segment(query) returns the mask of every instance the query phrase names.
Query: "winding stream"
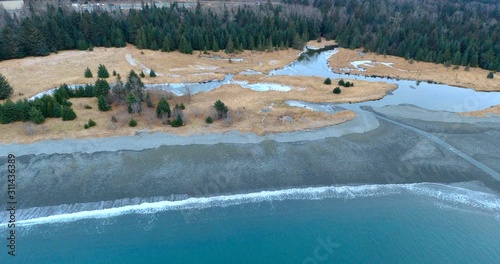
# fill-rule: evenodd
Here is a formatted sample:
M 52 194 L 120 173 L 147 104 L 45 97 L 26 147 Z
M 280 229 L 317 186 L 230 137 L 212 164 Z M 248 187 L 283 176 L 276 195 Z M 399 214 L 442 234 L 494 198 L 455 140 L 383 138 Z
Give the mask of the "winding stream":
M 418 82 L 411 80 L 401 80 L 377 77 L 370 77 L 359 75 L 334 73 L 328 65 L 328 59 L 336 54 L 337 50 L 328 50 L 320 52 L 308 51 L 301 54 L 297 60 L 281 69 L 271 71 L 268 76 L 278 75 L 301 76 L 316 76 L 324 78 L 354 80 L 363 80 L 373 82 L 384 82 L 398 85 L 397 89 L 388 93 L 383 99 L 356 103 L 346 103 L 336 104 L 314 103 L 295 101 L 286 101 L 290 106 L 305 107 L 313 110 L 333 113 L 341 109 L 359 110 L 359 106 L 370 106 L 381 107 L 390 105 L 409 104 L 431 110 L 457 112 L 467 112 L 481 110 L 500 104 L 500 92 L 480 92 L 470 89 L 460 88 L 442 84 L 436 84 L 424 82 Z M 216 89 L 225 84 L 236 84 L 244 88 L 262 92 L 271 91 L 280 91 L 285 92 L 290 91 L 292 87 L 276 83 L 263 83 L 249 84 L 245 82 L 232 80 L 233 75 L 229 74 L 224 79 L 198 83 L 180 83 L 146 84 L 145 89 L 150 90 L 160 90 L 169 91 L 179 96 L 188 93 L 195 94 L 199 92 L 206 92 Z M 57 87 L 41 93 L 29 98 L 33 100 L 46 94 L 52 94 Z M 260 72 L 249 70 L 240 73 L 242 74 L 251 74 L 264 75 Z M 71 89 L 81 85 L 70 85 Z

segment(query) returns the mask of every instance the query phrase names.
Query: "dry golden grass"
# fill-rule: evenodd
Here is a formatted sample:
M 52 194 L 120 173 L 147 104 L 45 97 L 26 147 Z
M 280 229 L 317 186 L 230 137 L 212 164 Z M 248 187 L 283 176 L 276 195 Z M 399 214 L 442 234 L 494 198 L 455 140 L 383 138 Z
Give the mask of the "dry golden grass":
M 97 108 L 97 98 L 75 98 L 70 100 L 78 117 L 72 121 L 63 121 L 59 119 L 47 119 L 44 124 L 36 126 L 29 123 L 17 122 L 13 124 L 0 125 L 1 143 L 28 143 L 50 139 L 102 137 L 122 135 L 132 135 L 136 132 L 145 129 L 149 132 L 160 132 L 175 133 L 181 135 L 188 135 L 237 130 L 241 132 L 252 132 L 262 135 L 268 133 L 285 132 L 316 128 L 343 123 L 355 117 L 355 113 L 350 111 L 344 111 L 334 114 L 322 113 L 300 108 L 290 107 L 283 102 L 286 93 L 278 92 L 258 92 L 242 88 L 237 85 L 225 85 L 220 88 L 206 93 L 194 94 L 189 102 L 187 97 L 175 97 L 169 100 L 171 107 L 182 102 L 188 107 L 184 112 L 184 126 L 175 128 L 165 125 L 158 119 L 154 108 L 144 108 L 141 114 L 128 114 L 125 106 L 114 105 L 111 111 L 101 113 Z M 205 118 L 214 113 L 213 104 L 218 99 L 222 100 L 230 109 L 230 118 L 226 120 L 215 120 L 213 124 L 205 124 Z M 98 125 L 88 129 L 83 128 L 90 118 Z M 131 117 L 138 121 L 138 125 L 134 128 L 127 126 Z M 155 102 L 165 93 L 155 92 L 151 95 Z M 264 113 L 260 109 L 272 107 L 272 111 Z M 85 109 L 84 105 L 90 105 L 93 109 Z M 116 117 L 117 123 L 111 121 L 112 116 Z
M 165 53 L 160 51 L 140 50 L 131 45 L 123 48 L 94 48 L 94 51 L 62 51 L 57 54 L 52 54 L 46 57 L 31 57 L 4 61 L 0 62 L 0 71 L 14 88 L 13 100 L 32 97 L 36 94 L 65 83 L 70 84 L 93 83 L 97 77 L 97 69 L 100 63 L 105 65 L 110 73 L 114 70 L 124 78 L 132 69 L 138 72 L 144 69 L 141 65 L 154 70 L 158 75 L 155 79 L 148 76 L 142 80 L 146 83 L 161 83 L 198 82 L 224 78 L 225 74 L 232 73 L 232 74 L 249 69 L 266 73 L 274 69 L 283 67 L 292 62 L 297 58 L 299 51 L 293 49 L 271 52 L 257 52 L 245 51 L 240 54 L 234 54 L 232 58 L 242 58 L 243 62 L 233 59 L 231 63 L 227 60 L 230 56 L 222 52 L 200 55 L 196 52 L 192 55 L 182 54 L 178 52 Z M 88 66 L 91 70 L 95 78 L 84 78 L 83 73 Z M 134 60 L 136 65 L 132 66 L 127 59 L 130 55 Z M 111 76 L 108 81 L 113 83 L 115 78 Z M 223 60 L 209 57 L 219 56 Z
M 490 115 L 500 115 L 500 105 L 497 105 L 483 110 L 470 112 L 462 113 L 460 114 L 466 116 L 467 116 L 486 117 Z
M 480 91 L 500 91 L 500 82 L 496 79 L 490 79 L 486 78 L 488 71 L 477 68 L 471 68 L 466 72 L 462 66 L 457 70 L 453 70 L 453 66 L 447 69 L 443 64 L 438 64 L 416 61 L 412 63 L 400 57 L 379 55 L 372 53 L 367 53 L 364 55 L 360 55 L 359 51 L 339 48 L 338 52 L 330 58 L 329 62 L 330 66 L 334 71 L 341 72 L 343 68 L 355 68 L 349 63 L 355 61 L 369 60 L 375 62 L 393 63 L 392 68 L 379 63 L 374 63 L 372 67 L 360 66 L 366 69 L 366 71 L 352 71 L 350 72 L 366 75 L 372 75 L 389 76 L 395 78 L 408 79 L 426 81 L 430 80 L 455 86 L 470 88 Z
M 234 76 L 233 80 L 242 81 L 247 81 L 251 84 L 256 83 L 276 83 L 292 87 L 292 91 L 284 92 L 275 91 L 265 92 L 266 99 L 275 101 L 282 100 L 299 100 L 311 102 L 333 102 L 337 103 L 358 102 L 381 99 L 389 92 L 398 87 L 395 85 L 382 82 L 354 81 L 354 86 L 347 88 L 341 87 L 341 94 L 333 94 L 332 92 L 339 80 L 337 79 L 332 79 L 332 85 L 325 85 L 323 78 L 317 77 L 295 76 L 276 76 L 248 75 L 240 74 Z

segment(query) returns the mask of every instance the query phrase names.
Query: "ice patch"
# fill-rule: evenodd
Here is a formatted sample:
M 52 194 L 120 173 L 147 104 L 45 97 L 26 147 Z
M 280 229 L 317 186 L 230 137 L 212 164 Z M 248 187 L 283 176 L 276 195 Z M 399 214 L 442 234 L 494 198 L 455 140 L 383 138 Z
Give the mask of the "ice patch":
M 131 54 L 126 54 L 125 57 L 126 59 L 129 63 L 130 64 L 133 66 L 136 66 L 137 65 L 135 61 L 132 57 Z
M 274 91 L 287 92 L 292 90 L 292 87 L 274 83 L 260 83 L 250 84 L 249 85 L 247 81 L 233 81 L 232 83 L 239 85 L 244 88 L 251 89 L 251 90 L 263 92 L 268 91 Z
M 362 65 L 368 67 L 374 67 L 373 64 L 373 62 L 369 60 L 365 60 L 361 61 L 356 61 L 350 62 L 351 66 L 352 64 L 354 68 L 359 71 L 366 71 L 366 69 L 359 67 Z

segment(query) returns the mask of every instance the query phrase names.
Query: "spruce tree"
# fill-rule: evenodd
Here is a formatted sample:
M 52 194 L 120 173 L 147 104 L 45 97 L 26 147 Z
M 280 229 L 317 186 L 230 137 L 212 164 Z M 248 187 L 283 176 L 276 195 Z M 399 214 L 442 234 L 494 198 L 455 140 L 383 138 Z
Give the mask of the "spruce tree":
M 152 77 L 156 77 L 157 76 L 155 72 L 151 69 L 149 74 L 151 78 Z
M 93 78 L 93 75 L 90 69 L 87 67 L 84 73 L 84 77 L 87 78 Z
M 97 80 L 96 80 L 94 88 L 94 96 L 98 97 L 102 96 L 106 96 L 109 92 L 110 88 L 109 83 L 104 79 L 99 79 Z
M 40 124 L 44 122 L 45 120 L 45 118 L 40 110 L 34 107 L 32 107 L 29 113 L 30 121 L 31 121 L 36 124 Z
M 218 100 L 214 103 L 215 110 L 216 108 L 217 114 L 219 119 L 222 119 L 227 117 L 228 108 L 222 101 Z
M 98 78 L 109 78 L 109 73 L 107 69 L 104 65 L 100 64 L 98 68 Z
M 168 119 L 171 115 L 171 110 L 167 101 L 163 98 L 161 98 L 158 104 L 156 110 L 158 119 L 159 118 L 163 118 L 163 117 L 166 112 Z
M 176 119 L 171 122 L 171 126 L 174 127 L 179 127 L 183 125 L 183 121 L 181 116 L 182 115 L 178 114 Z
M 0 75 L 0 100 L 6 99 L 7 98 L 11 96 L 13 92 L 13 89 L 10 85 L 5 77 L 1 74 Z
M 330 78 L 326 78 L 324 82 L 324 84 L 329 85 L 331 85 L 331 79 Z
M 489 72 L 489 75 L 488 73 L 487 78 L 493 79 L 494 77 L 494 73 L 493 72 Z
M 74 113 L 73 109 L 67 106 L 64 106 L 61 111 L 61 116 L 63 121 L 68 121 L 73 120 L 77 117 L 75 111 Z
M 101 96 L 98 97 L 98 109 L 101 111 L 107 111 L 111 109 L 111 107 L 107 102 L 105 97 L 101 95 Z

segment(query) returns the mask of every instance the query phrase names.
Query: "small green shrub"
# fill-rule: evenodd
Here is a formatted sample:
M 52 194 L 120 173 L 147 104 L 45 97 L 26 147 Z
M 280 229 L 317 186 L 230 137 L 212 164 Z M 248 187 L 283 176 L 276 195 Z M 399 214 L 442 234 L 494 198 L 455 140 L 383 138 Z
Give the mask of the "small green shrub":
M 93 108 L 89 105 L 85 105 L 84 108 L 87 109 L 91 109 Z
M 157 76 L 155 72 L 151 69 L 149 74 L 151 78 L 152 77 L 156 77 Z
M 89 128 L 90 127 L 96 126 L 96 122 L 91 119 L 89 119 L 88 124 Z
M 129 126 L 132 127 L 136 127 L 137 125 L 137 121 L 133 119 L 132 118 L 129 122 Z
M 341 92 L 341 91 L 340 87 L 337 87 L 333 89 L 333 93 L 336 94 L 340 94 Z
M 88 123 L 87 125 L 86 123 L 84 126 L 84 129 L 88 129 L 89 127 Z
M 488 73 L 490 74 L 487 75 L 487 78 L 493 79 L 494 78 L 494 74 L 492 71 Z
M 209 124 L 213 123 L 213 121 L 212 116 L 211 118 L 210 116 L 206 118 L 205 121 L 208 125 Z
M 331 79 L 330 78 L 326 78 L 324 81 L 324 84 L 329 85 L 331 85 Z
M 142 78 L 146 77 L 145 76 L 144 72 L 142 71 L 141 70 L 140 77 Z
M 92 78 L 93 76 L 91 70 L 87 67 L 84 73 L 84 77 L 87 78 Z
M 183 125 L 183 121 L 181 116 L 179 115 L 178 114 L 176 119 L 171 121 L 171 126 L 174 127 L 179 127 Z
M 118 122 L 117 121 L 116 117 L 114 115 L 111 117 L 111 121 L 114 123 Z

